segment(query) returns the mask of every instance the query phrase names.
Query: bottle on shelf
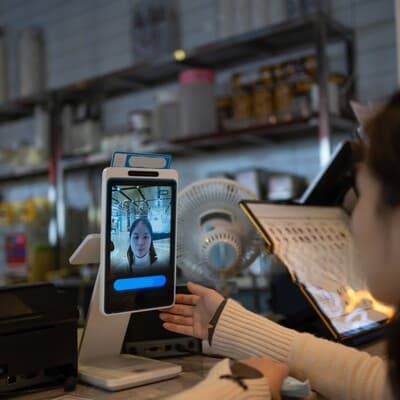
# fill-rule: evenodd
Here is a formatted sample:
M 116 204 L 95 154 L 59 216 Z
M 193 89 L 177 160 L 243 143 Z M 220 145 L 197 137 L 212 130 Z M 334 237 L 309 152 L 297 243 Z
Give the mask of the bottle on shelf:
M 292 93 L 291 89 L 287 80 L 287 67 L 283 64 L 276 64 L 273 71 L 274 75 L 275 83 L 274 91 L 275 109 L 276 113 L 277 121 L 281 123 L 288 122 L 292 120 Z
M 272 124 L 276 123 L 276 119 L 274 103 L 274 83 L 272 70 L 270 66 L 265 66 L 260 68 L 259 73 L 259 78 L 256 82 L 254 86 L 254 111 L 256 122 L 258 125 Z
M 220 132 L 229 130 L 229 123 L 233 117 L 233 100 L 231 95 L 224 95 L 226 96 L 221 96 L 217 98 L 217 109 L 218 131 Z
M 328 80 L 328 90 L 329 112 L 333 115 L 341 115 L 341 94 L 340 96 L 341 87 L 344 83 L 345 79 L 343 75 L 338 73 L 330 73 Z
M 312 113 L 310 101 L 310 92 L 312 85 L 312 80 L 303 79 L 296 82 L 294 89 L 293 98 L 293 114 L 295 118 L 309 118 Z
M 253 87 L 256 77 L 251 74 L 234 73 L 232 77 L 233 109 L 233 118 L 234 124 L 233 128 L 238 129 L 242 129 L 254 125 L 254 112 L 253 91 Z
M 342 74 L 337 74 L 331 73 L 328 78 L 327 87 L 327 92 L 329 109 L 329 113 L 333 115 L 341 115 L 341 104 L 340 87 L 343 83 L 344 79 Z M 310 90 L 310 104 L 311 112 L 315 113 L 319 112 L 320 108 L 320 103 L 319 86 L 317 82 L 317 62 L 315 56 L 309 56 L 304 59 L 305 70 L 312 79 L 312 84 Z
M 309 74 L 305 69 L 305 63 L 304 58 L 295 60 L 292 65 L 295 67 L 295 72 L 292 76 L 292 114 L 295 119 L 300 119 L 309 118 L 311 115 L 311 109 L 310 98 L 311 88 L 314 82 L 314 77 Z
M 221 132 L 229 130 L 229 125 L 233 118 L 233 99 L 231 85 L 229 81 L 222 82 L 224 83 L 219 83 L 216 90 L 217 96 L 216 104 L 217 110 L 217 118 L 218 132 Z

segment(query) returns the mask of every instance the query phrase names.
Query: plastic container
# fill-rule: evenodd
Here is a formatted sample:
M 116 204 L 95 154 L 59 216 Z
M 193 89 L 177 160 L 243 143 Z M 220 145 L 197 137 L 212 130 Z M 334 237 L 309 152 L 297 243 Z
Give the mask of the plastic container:
M 42 92 L 44 90 L 45 74 L 44 44 L 43 42 L 42 33 L 40 29 L 33 28 L 22 31 L 19 37 L 18 50 L 18 69 L 19 93 L 21 97 L 28 96 Z
M 158 141 L 174 139 L 181 135 L 180 118 L 180 109 L 179 92 L 175 90 L 165 90 L 157 93 L 156 98 L 156 103 L 153 115 L 153 126 L 152 139 Z
M 121 146 L 120 148 L 128 148 L 132 151 L 136 151 L 140 148 L 142 148 L 144 143 L 148 142 L 151 138 L 151 112 L 147 110 L 134 110 L 129 113 L 129 132 L 126 136 L 127 138 L 127 142 L 125 146 Z
M 179 79 L 181 86 L 181 130 L 183 136 L 189 136 L 213 133 L 217 131 L 217 114 L 215 96 L 215 90 L 214 85 L 215 75 L 212 70 L 204 69 L 190 69 L 180 73 Z

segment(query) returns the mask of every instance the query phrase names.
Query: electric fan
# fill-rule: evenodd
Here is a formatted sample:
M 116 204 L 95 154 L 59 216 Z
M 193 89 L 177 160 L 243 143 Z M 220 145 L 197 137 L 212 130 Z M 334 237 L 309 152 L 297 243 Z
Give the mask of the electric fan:
M 178 230 L 177 253 L 177 264 L 187 278 L 215 287 L 223 293 L 227 291 L 227 280 L 250 265 L 260 253 L 261 239 L 244 213 L 240 208 L 239 202 L 244 199 L 255 200 L 256 196 L 244 186 L 232 180 L 212 178 L 200 180 L 188 186 L 178 196 Z

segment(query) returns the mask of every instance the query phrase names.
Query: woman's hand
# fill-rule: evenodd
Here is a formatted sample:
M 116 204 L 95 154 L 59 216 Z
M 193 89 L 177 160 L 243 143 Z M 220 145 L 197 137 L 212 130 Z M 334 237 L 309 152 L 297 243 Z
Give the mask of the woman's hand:
M 164 322 L 163 327 L 170 331 L 186 335 L 193 336 L 200 339 L 207 339 L 209 323 L 224 298 L 216 291 L 188 281 L 187 287 L 191 294 L 177 294 L 174 306 L 161 312 L 160 317 Z
M 267 357 L 261 358 L 251 358 L 244 360 L 240 360 L 240 362 L 248 365 L 256 369 L 262 373 L 267 380 L 271 393 L 273 400 L 277 400 L 281 399 L 280 392 L 283 381 L 288 376 L 289 372 L 289 367 L 285 364 L 280 362 L 276 362 Z

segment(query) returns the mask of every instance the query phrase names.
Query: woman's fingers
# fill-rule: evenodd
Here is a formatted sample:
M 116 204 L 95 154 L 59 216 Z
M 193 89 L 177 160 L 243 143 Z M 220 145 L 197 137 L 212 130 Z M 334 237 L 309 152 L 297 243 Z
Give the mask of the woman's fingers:
M 176 294 L 175 303 L 177 304 L 196 305 L 198 301 L 199 297 L 195 295 L 181 294 Z
M 182 325 L 189 326 L 193 325 L 193 319 L 192 317 L 188 317 L 177 315 L 166 313 L 161 313 L 159 318 L 165 322 L 169 322 L 178 325 Z
M 178 305 L 175 305 L 170 308 L 162 310 L 163 313 L 167 313 L 180 315 L 185 316 L 193 316 L 194 307 L 193 306 L 177 304 Z
M 172 323 L 166 322 L 164 324 L 163 322 L 163 327 L 169 331 L 181 334 L 190 336 L 194 336 L 193 333 L 193 326 L 177 325 Z
M 187 284 L 187 287 L 192 294 L 194 295 L 203 296 L 210 292 L 210 289 L 203 286 L 189 281 Z

